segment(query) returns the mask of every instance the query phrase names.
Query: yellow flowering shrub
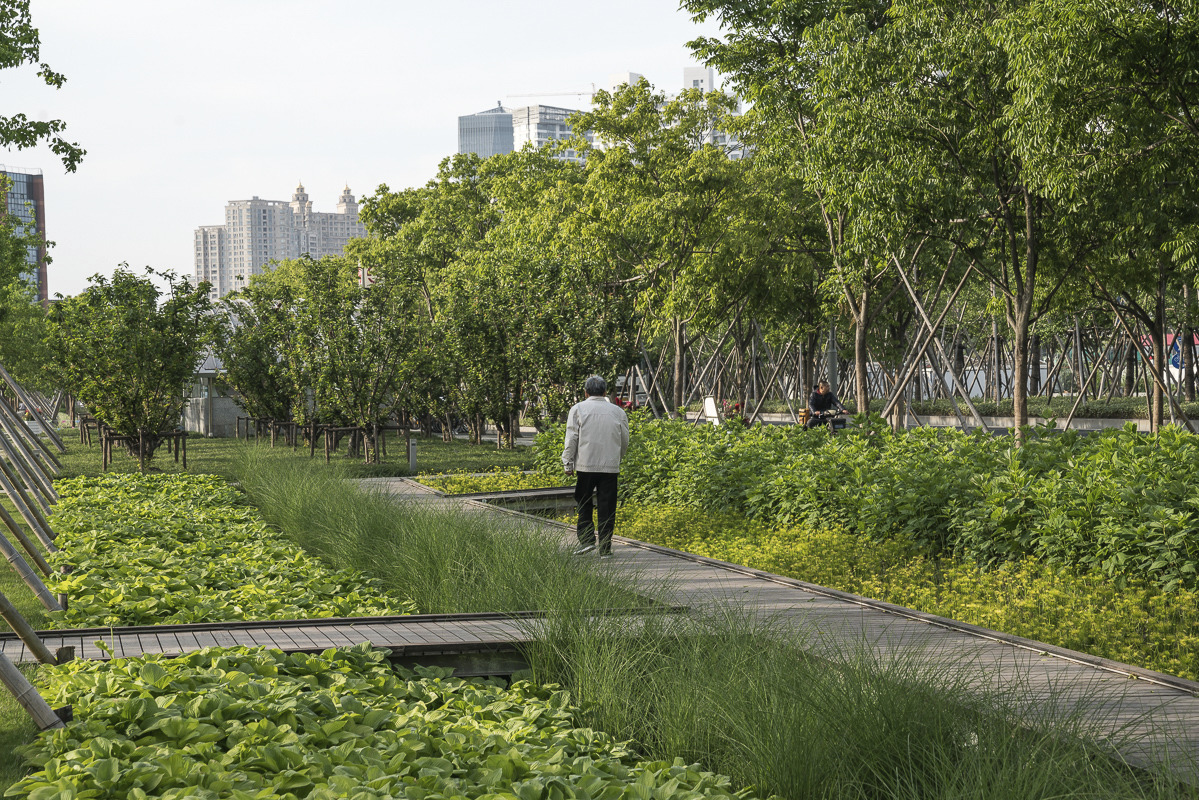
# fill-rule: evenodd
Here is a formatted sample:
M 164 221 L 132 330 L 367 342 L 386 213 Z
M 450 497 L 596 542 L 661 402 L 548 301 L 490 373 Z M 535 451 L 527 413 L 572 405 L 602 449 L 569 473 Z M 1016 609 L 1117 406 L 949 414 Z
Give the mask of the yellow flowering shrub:
M 1191 679 L 1199 679 L 1199 591 L 1178 589 L 1169 593 L 1137 581 L 1114 581 L 1102 575 L 1080 574 L 1027 559 L 984 570 L 975 564 L 921 556 L 914 547 L 898 541 L 876 542 L 835 527 L 821 529 L 799 526 L 775 529 L 733 514 L 667 506 L 624 505 L 618 515 L 617 531 L 620 535 L 754 568 L 1051 644 Z

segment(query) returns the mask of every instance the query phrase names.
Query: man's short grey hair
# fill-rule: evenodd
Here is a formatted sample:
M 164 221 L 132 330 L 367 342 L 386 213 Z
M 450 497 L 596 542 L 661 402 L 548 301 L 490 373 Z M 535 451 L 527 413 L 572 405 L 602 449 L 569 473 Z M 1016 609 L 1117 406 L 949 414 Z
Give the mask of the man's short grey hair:
M 607 394 L 607 385 L 604 378 L 597 375 L 593 375 L 586 380 L 585 385 L 585 391 L 588 396 L 601 396 Z

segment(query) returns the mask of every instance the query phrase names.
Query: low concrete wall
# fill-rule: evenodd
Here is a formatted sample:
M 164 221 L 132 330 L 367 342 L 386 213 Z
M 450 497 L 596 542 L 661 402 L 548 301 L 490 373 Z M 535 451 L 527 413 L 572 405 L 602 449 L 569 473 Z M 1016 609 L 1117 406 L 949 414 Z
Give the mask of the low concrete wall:
M 185 405 L 183 414 L 185 431 L 203 434 L 211 438 L 231 438 L 235 436 L 236 417 L 246 416 L 246 412 L 229 396 L 217 396 L 212 398 L 194 397 L 189 399 Z
M 1150 424 L 1148 420 L 1140 419 L 1133 420 L 1102 418 L 1076 418 L 1071 421 L 1070 430 L 1095 431 L 1114 428 L 1122 428 L 1127 421 L 1135 422 L 1139 432 L 1150 432 Z M 949 415 L 911 415 L 917 418 L 921 426 L 944 428 L 958 428 L 959 424 L 956 417 Z M 983 420 L 989 428 L 997 430 L 1014 428 L 1014 417 L 992 416 L 983 415 Z M 794 424 L 792 416 L 786 413 L 764 413 L 759 415 L 759 419 L 765 423 L 783 425 Z M 1049 420 L 1039 417 L 1030 417 L 1029 425 L 1045 424 Z M 695 412 L 688 412 L 687 419 L 693 422 L 700 415 Z M 973 421 L 968 412 L 963 408 L 968 423 L 974 428 Z M 1063 427 L 1064 417 L 1056 421 L 1058 429 Z M 909 417 L 908 427 L 917 427 Z

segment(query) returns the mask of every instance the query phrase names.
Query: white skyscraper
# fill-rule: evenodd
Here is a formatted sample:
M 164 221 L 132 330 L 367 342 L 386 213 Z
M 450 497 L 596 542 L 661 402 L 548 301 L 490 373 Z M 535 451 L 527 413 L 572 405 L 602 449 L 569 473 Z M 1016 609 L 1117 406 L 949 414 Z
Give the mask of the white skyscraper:
M 527 142 L 531 142 L 538 149 L 559 139 L 569 139 L 572 134 L 571 127 L 566 121 L 569 116 L 578 112 L 579 110 L 541 105 L 534 105 L 512 110 L 513 140 L 515 149 L 519 150 Z M 573 149 L 569 149 L 555 157 L 569 161 L 580 162 L 585 159 Z M 592 134 L 588 131 L 583 134 L 588 143 L 592 141 Z
M 212 284 L 211 296 L 215 299 L 245 286 L 249 276 L 261 273 L 271 262 L 308 255 L 317 258 L 327 255 L 341 255 L 349 239 L 366 237 L 366 229 L 358 219 L 358 205 L 348 186 L 344 189 L 334 213 L 315 212 L 304 188 L 300 183 L 290 201 L 263 200 L 256 196 L 248 200 L 230 201 L 225 207 L 225 225 L 198 227 L 194 236 L 195 281 L 208 281 Z
M 684 67 L 683 84 L 683 89 L 699 89 L 706 93 L 715 90 L 715 71 L 711 68 L 694 66 L 694 67 Z

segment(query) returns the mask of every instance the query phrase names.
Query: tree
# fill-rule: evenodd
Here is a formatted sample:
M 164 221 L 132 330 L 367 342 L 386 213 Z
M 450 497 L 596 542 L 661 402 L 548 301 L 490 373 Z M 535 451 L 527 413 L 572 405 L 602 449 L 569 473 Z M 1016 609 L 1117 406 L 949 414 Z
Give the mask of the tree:
M 725 148 L 712 140 L 735 103 L 722 93 L 688 90 L 670 101 L 642 79 L 635 85 L 625 85 L 610 93 L 601 90 L 594 98 L 592 110 L 570 118 L 574 131 L 591 131 L 599 145 L 577 136 L 567 145 L 586 155 L 586 179 L 575 194 L 575 211 L 563 231 L 570 242 L 620 267 L 625 281 L 637 294 L 640 314 L 646 319 L 664 320 L 673 344 L 672 415 L 683 405 L 684 367 L 688 338 L 687 325 L 705 318 L 721 317 L 738 303 L 739 297 L 712 290 L 722 272 L 755 262 L 738 260 L 740 236 L 745 229 L 746 164 L 732 159 Z
M 40 35 L 32 23 L 29 8 L 30 0 L 0 0 L 0 69 L 16 68 L 26 64 L 37 64 L 39 77 L 49 86 L 58 89 L 65 83 L 65 76 L 54 71 L 46 63 L 40 63 Z M 76 143 L 68 142 L 60 136 L 66 126 L 62 120 L 37 121 L 18 113 L 11 116 L 0 116 L 0 144 L 17 149 L 27 149 L 44 140 L 52 152 L 59 156 L 67 171 L 74 172 L 86 152 Z
M 251 417 L 291 422 L 304 398 L 304 382 L 298 379 L 303 372 L 288 358 L 294 353 L 295 321 L 294 291 L 284 281 L 252 276 L 249 286 L 226 297 L 224 301 L 225 314 L 216 343 L 216 352 L 226 370 L 224 378 L 240 396 L 240 403 Z
M 28 285 L 22 282 L 14 282 L 0 289 L 0 362 L 22 385 L 44 391 L 50 389 L 53 383 L 53 377 L 49 367 L 52 360 L 46 339 L 48 327 L 46 310 L 38 300 L 36 292 Z
M 366 431 L 368 459 L 378 460 L 378 426 L 384 424 L 395 407 L 396 388 L 406 373 L 406 358 L 413 352 L 415 295 L 406 287 L 384 280 L 370 287 L 359 284 L 357 265 L 346 258 L 326 256 L 318 260 L 307 257 L 280 266 L 295 268 L 300 282 L 294 298 L 294 335 L 291 339 L 291 362 L 301 366 L 314 400 L 316 417 L 323 421 L 362 427 Z
M 1193 5 L 1158 2 L 1124 4 L 1087 0 L 1030 0 L 997 27 L 996 36 L 1012 54 L 1014 99 L 1009 112 L 1012 145 L 1026 165 L 1027 181 L 1040 192 L 1067 207 L 1077 226 L 1094 230 L 1101 245 L 1086 265 L 1100 304 L 1144 325 L 1149 333 L 1153 379 L 1149 388 L 1152 425 L 1160 426 L 1164 419 L 1167 308 L 1193 284 L 1199 267 L 1199 222 L 1195 194 L 1199 146 L 1199 17 Z
M 701 58 L 730 77 L 739 95 L 754 104 L 751 112 L 759 127 L 754 146 L 777 161 L 788 158 L 795 164 L 795 177 L 802 181 L 803 191 L 795 194 L 805 212 L 817 215 L 822 224 L 824 244 L 819 264 L 825 278 L 823 292 L 849 314 L 854 332 L 855 395 L 858 408 L 864 411 L 869 403 L 868 335 L 871 328 L 898 287 L 891 274 L 886 253 L 862 252 L 854 231 L 858 211 L 851 195 L 838 198 L 832 194 L 830 182 L 841 169 L 856 176 L 858 167 L 820 150 L 822 139 L 839 124 L 836 115 L 825 110 L 821 73 L 841 47 L 855 44 L 848 38 L 831 45 L 821 39 L 825 27 L 844 19 L 852 19 L 860 36 L 866 36 L 883 24 L 888 3 L 878 0 L 763 2 L 742 3 L 725 0 L 684 0 L 683 5 L 699 20 L 717 16 L 725 29 L 723 38 L 704 38 L 689 43 Z
M 92 276 L 90 286 L 78 295 L 58 301 L 51 312 L 49 342 L 62 383 L 101 421 L 120 435 L 133 438 L 127 449 L 133 456 L 140 452 L 148 463 L 160 443 L 162 434 L 172 432 L 179 421 L 186 394 L 207 345 L 213 340 L 215 325 L 207 282 L 193 288 L 188 279 L 147 269 L 147 277 L 137 277 L 123 265 L 108 279 L 101 275 Z M 166 293 L 160 291 L 153 278 L 167 282 Z

